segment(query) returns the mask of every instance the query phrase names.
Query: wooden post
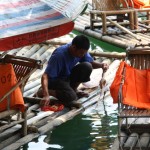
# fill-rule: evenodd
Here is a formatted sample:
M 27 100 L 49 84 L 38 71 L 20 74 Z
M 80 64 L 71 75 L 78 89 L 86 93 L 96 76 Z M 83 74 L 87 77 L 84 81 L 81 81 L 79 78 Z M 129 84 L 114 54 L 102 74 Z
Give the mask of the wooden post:
M 134 28 L 134 12 L 132 11 L 130 12 L 129 13 L 129 17 L 130 25 L 130 29 L 133 30 Z
M 134 21 L 135 29 L 139 28 L 138 27 L 138 15 L 136 9 L 134 12 Z
M 22 117 L 24 120 L 22 124 L 22 131 L 23 129 L 22 133 L 23 131 L 23 136 L 26 136 L 27 134 L 27 110 L 24 110 L 26 111 L 22 113 Z
M 90 26 L 91 30 L 94 30 L 94 22 L 93 24 L 94 14 L 92 13 L 90 13 Z
M 106 14 L 104 13 L 102 13 L 102 22 L 103 34 L 106 34 L 107 30 L 106 32 L 107 28 L 106 19 Z

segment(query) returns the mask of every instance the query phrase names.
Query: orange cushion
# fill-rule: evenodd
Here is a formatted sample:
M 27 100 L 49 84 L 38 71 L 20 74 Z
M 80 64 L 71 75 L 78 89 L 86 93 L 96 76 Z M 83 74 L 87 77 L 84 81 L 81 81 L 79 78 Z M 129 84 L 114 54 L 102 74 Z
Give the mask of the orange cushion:
M 147 72 L 150 71 L 150 70 L 140 70 L 133 68 L 130 66 L 126 64 L 126 68 L 125 81 L 123 87 L 123 98 L 124 96 L 123 103 L 126 104 L 131 105 L 140 108 L 150 108 L 150 98 L 148 97 L 147 90 Z
M 125 74 L 124 83 L 122 87 L 122 89 L 123 103 L 129 105 L 134 106 L 140 108 L 146 108 L 150 109 L 150 70 L 142 70 L 136 69 L 123 62 L 122 61 L 116 73 L 116 75 L 112 84 L 110 87 L 110 92 L 113 99 L 113 103 L 117 103 L 118 101 L 118 95 L 120 86 L 122 79 L 122 72 L 125 65 Z
M 149 0 L 132 0 L 134 4 L 134 8 L 140 8 L 149 7 L 150 3 L 149 4 Z M 130 0 L 127 0 L 127 1 L 130 7 L 131 6 L 132 8 L 132 4 Z
M 146 80 L 147 88 L 147 93 L 150 100 L 150 71 L 148 71 L 147 74 L 147 82 Z
M 0 64 L 0 88 L 1 86 L 0 94 L 0 98 L 2 98 L 17 82 L 16 76 L 12 65 L 13 64 Z M 10 98 L 10 108 L 13 109 L 18 109 L 22 111 L 24 111 L 25 105 L 24 107 L 24 102 L 22 94 L 20 89 L 19 87 L 11 93 Z M 0 102 L 0 111 L 8 110 L 7 109 L 7 105 L 8 103 L 7 98 L 5 99 L 4 100 Z

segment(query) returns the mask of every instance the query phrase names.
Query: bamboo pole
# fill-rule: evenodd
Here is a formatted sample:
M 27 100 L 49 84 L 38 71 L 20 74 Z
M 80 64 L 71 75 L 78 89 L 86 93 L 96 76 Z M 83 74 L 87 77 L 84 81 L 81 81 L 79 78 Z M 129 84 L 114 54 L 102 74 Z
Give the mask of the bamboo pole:
M 41 45 L 41 49 L 40 47 L 37 52 L 33 54 L 30 58 L 36 59 L 40 59 L 41 55 L 50 47 L 47 45 L 43 45 L 42 47 Z
M 134 44 L 136 41 L 137 43 L 137 40 L 133 38 L 128 34 L 124 35 L 118 35 L 120 36 L 115 35 L 115 38 L 119 37 L 120 38 L 121 36 L 121 40 L 125 40 L 125 42 L 128 42 Z
M 48 41 L 43 42 L 43 44 L 47 44 L 56 45 L 65 45 L 67 43 L 63 41 L 52 41 L 50 40 Z
M 16 55 L 18 51 L 20 51 L 21 48 L 16 48 L 18 49 L 11 50 L 7 53 L 11 55 Z
M 35 126 L 38 128 L 42 127 L 43 126 L 49 122 L 56 120 L 54 119 L 60 116 L 65 114 L 65 113 L 69 112 L 69 109 L 65 108 L 64 109 L 64 110 L 59 112 L 55 112 L 51 115 L 47 117 L 43 118 L 43 119 L 38 121 Z
M 41 55 L 40 58 L 41 61 L 45 60 L 48 61 L 52 53 L 52 51 L 48 49 L 49 50 L 45 50 L 47 51 Z
M 27 85 L 26 83 L 25 87 L 32 82 L 40 78 L 41 78 L 42 75 L 46 67 L 46 65 L 44 65 L 42 70 L 37 70 L 32 74 L 28 80 Z
M 6 130 L 0 134 L 0 141 L 2 141 L 10 137 L 16 133 L 20 128 L 21 127 L 15 126 L 15 128 L 13 127 Z
M 116 58 L 121 59 L 125 58 L 126 54 L 126 53 L 110 52 L 102 52 L 90 51 L 90 54 L 93 56 L 105 57 L 110 58 Z
M 0 127 L 0 132 L 2 132 L 7 129 L 14 126 L 14 125 L 22 123 L 24 120 L 25 119 L 19 119 L 19 121 L 14 121 L 9 124 L 3 125 L 5 126 Z
M 37 86 L 41 84 L 41 78 L 39 78 L 33 82 L 31 82 L 25 86 L 24 91 L 24 93 L 31 89 L 36 87 Z
M 141 41 L 141 40 L 138 36 L 134 34 L 130 31 L 124 27 L 120 25 L 116 22 L 115 22 L 108 18 L 106 18 L 107 20 L 115 25 L 120 29 L 129 34 L 133 37 L 139 41 Z
M 37 116 L 33 117 L 32 118 L 27 120 L 27 125 L 33 125 L 43 118 L 49 116 L 55 112 L 49 111 L 45 111 L 47 112 L 40 112 Z
M 113 37 L 109 36 L 102 36 L 102 40 L 106 42 L 108 42 L 112 44 L 114 44 L 120 47 L 125 48 L 131 47 L 135 47 L 135 44 L 130 44 L 126 42 L 122 41 L 118 39 L 114 39 Z
M 142 41 L 147 41 L 149 44 L 150 40 L 150 36 L 145 34 L 139 33 L 138 32 L 138 36 L 139 36 L 144 40 Z
M 26 46 L 20 49 L 20 51 L 18 51 L 16 55 L 19 56 L 25 56 L 26 54 L 29 50 L 30 49 L 32 48 L 31 44 L 30 46 Z
M 41 84 L 38 84 L 37 86 L 23 93 L 23 96 L 34 95 L 38 90 L 41 86 Z
M 3 150 L 11 150 L 9 149 L 13 150 L 17 149 L 26 143 L 30 142 L 31 140 L 32 142 L 32 139 L 39 137 L 39 133 L 31 133 L 33 134 L 29 134 L 23 138 L 20 139 L 16 141 L 16 142 L 9 145 L 3 148 Z
M 25 57 L 29 57 L 29 58 L 37 51 L 39 51 L 37 50 L 41 47 L 40 46 L 39 44 L 37 44 L 33 45 L 34 46 L 30 49 L 29 49 L 25 55 Z
M 0 143 L 0 148 L 1 150 L 11 144 L 14 143 L 21 138 L 21 133 L 18 133 L 14 135 L 9 137 L 5 140 Z M 12 148 L 11 147 L 11 149 L 12 149 Z

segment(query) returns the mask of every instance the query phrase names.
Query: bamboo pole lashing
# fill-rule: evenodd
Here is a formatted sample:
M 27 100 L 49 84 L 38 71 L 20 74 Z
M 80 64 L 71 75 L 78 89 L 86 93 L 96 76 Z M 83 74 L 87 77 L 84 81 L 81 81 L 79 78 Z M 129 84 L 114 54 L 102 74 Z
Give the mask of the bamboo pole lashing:
M 116 22 L 115 22 L 108 18 L 106 18 L 108 21 L 112 23 L 125 32 L 129 34 L 133 37 L 139 41 L 141 41 L 141 39 L 136 35 L 132 33 L 132 32 L 120 25 Z

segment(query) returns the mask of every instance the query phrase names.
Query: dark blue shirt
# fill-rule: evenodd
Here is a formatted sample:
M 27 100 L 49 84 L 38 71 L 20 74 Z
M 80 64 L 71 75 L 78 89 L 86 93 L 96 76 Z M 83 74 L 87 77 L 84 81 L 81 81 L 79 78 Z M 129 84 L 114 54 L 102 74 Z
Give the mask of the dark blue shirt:
M 81 58 L 76 57 L 72 56 L 69 52 L 69 48 L 71 44 L 67 44 L 65 45 L 64 45 L 56 49 L 52 54 L 48 62 L 48 65 L 45 71 L 51 79 L 56 79 L 58 78 L 63 79 L 67 79 L 69 76 L 73 67 L 79 62 L 92 62 L 93 60 L 93 58 L 89 55 L 91 54 L 87 53 Z

